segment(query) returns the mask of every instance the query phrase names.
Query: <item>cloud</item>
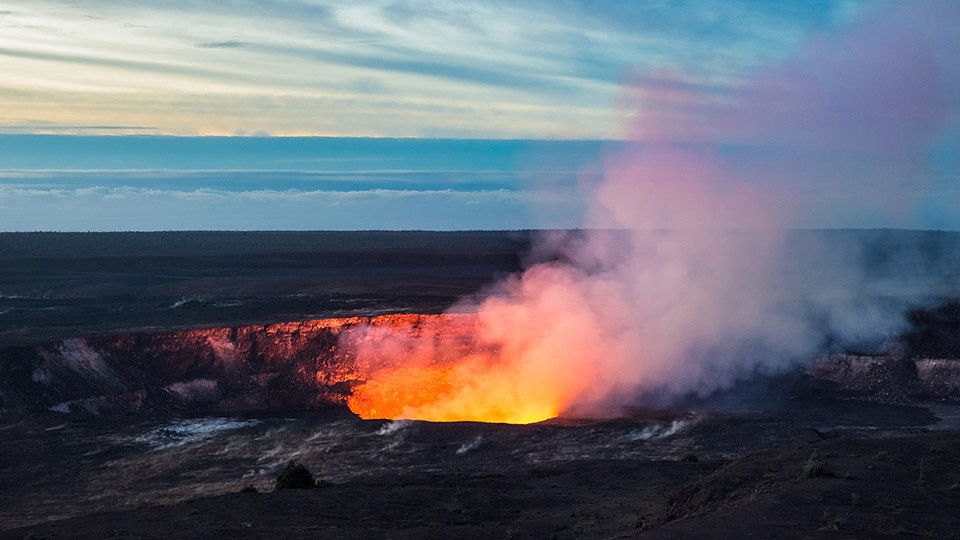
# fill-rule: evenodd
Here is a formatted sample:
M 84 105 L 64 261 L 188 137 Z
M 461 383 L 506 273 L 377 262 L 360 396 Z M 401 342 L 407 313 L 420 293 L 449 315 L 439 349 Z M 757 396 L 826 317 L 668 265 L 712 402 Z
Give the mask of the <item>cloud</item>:
M 147 137 L 146 156 L 163 147 L 175 154 L 186 148 L 205 155 L 217 148 L 231 156 L 240 151 L 252 158 L 278 159 L 276 151 L 291 147 L 315 158 L 332 153 L 343 157 L 404 152 L 425 170 L 389 170 L 397 164 L 387 160 L 388 170 L 343 170 L 339 161 L 298 164 L 325 167 L 320 170 L 173 170 L 169 169 L 65 170 L 0 170 L 0 201 L 18 209 L 0 215 L 0 230 L 49 230 L 288 229 L 522 229 L 575 226 L 585 209 L 580 184 L 583 173 L 575 168 L 552 170 L 495 170 L 496 162 L 513 162 L 517 143 L 498 143 L 499 150 L 486 159 L 477 159 L 476 142 L 438 141 L 331 141 L 316 148 L 316 141 L 220 139 L 196 148 L 197 141 Z M 436 151 L 454 155 L 466 149 L 474 157 L 477 170 L 430 170 L 447 162 L 436 162 Z M 50 143 L 40 146 L 64 155 L 86 152 L 87 144 L 99 147 L 105 142 L 98 138 L 53 138 L 67 146 Z M 133 157 L 139 147 L 126 139 L 115 139 L 119 151 Z M 596 145 L 560 144 L 570 154 Z M 31 137 L 19 141 L 28 148 L 38 146 Z M 360 160 L 348 166 L 377 166 Z M 488 152 L 493 142 L 483 143 Z
M 38 0 L 18 14 L 24 24 L 5 35 L 3 54 L 13 76 L 0 83 L 0 91 L 26 90 L 31 99 L 10 102 L 9 109 L 28 110 L 31 116 L 70 125 L 157 125 L 162 132 L 175 134 L 255 132 L 317 134 L 408 135 L 455 133 L 477 136 L 610 136 L 613 125 L 604 113 L 614 97 L 625 66 L 696 65 L 715 79 L 734 77 L 765 60 L 783 56 L 834 2 L 804 11 L 726 3 L 720 8 L 652 4 L 627 5 L 581 1 L 509 4 L 492 0 L 462 4 L 441 4 L 416 0 L 382 3 L 309 2 L 305 1 L 206 3 L 183 0 L 150 5 L 134 1 L 72 3 L 64 0 Z M 227 59 L 218 49 L 236 49 Z
M 109 133 L 112 132 L 121 132 L 125 133 L 134 132 L 155 131 L 158 129 L 154 126 L 105 125 L 68 125 L 58 124 L 47 121 L 45 122 L 31 122 L 9 125 L 0 125 L 0 133 L 9 134 L 61 133 L 82 134 L 97 134 L 101 132 Z
M 133 60 L 116 57 L 112 55 L 84 54 L 71 51 L 62 51 L 56 52 L 6 47 L 0 47 L 0 56 L 33 60 L 102 67 L 117 69 L 134 73 L 138 72 L 161 73 L 194 76 L 210 76 L 213 70 L 199 66 L 193 66 L 171 63 L 162 59 L 140 60 Z M 222 77 L 229 77 L 229 74 L 221 73 Z
M 208 48 L 212 49 L 225 48 L 239 48 L 248 47 L 254 44 L 242 41 L 219 41 L 217 42 L 212 42 L 198 43 L 196 46 L 199 48 Z
M 94 186 L 75 188 L 10 186 L 0 186 L 0 204 L 5 210 L 0 218 L 0 231 L 214 230 L 405 230 L 530 229 L 549 221 L 556 227 L 571 226 L 570 217 L 582 212 L 582 202 L 574 194 L 521 192 L 504 190 L 480 191 L 433 190 L 429 191 L 378 189 L 356 191 L 337 191 L 263 190 L 233 191 L 205 188 L 186 190 Z

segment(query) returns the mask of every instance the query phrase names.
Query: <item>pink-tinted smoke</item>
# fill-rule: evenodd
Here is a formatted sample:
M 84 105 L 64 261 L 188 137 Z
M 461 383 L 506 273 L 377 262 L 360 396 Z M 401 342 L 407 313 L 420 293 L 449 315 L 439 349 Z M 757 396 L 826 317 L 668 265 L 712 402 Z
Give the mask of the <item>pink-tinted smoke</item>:
M 430 403 L 407 408 L 402 416 L 420 418 L 435 405 L 496 394 L 488 389 L 508 386 L 510 395 L 551 401 L 539 410 L 560 413 L 616 414 L 619 406 L 654 395 L 707 394 L 751 373 L 779 371 L 820 347 L 825 324 L 834 334 L 857 337 L 896 329 L 898 318 L 863 301 L 862 276 L 850 254 L 830 246 L 805 250 L 813 272 L 797 272 L 792 266 L 789 228 L 854 223 L 893 226 L 908 222 L 926 173 L 928 154 L 957 108 L 960 2 L 899 2 L 873 10 L 846 28 L 811 37 L 788 59 L 727 85 L 698 79 L 697 74 L 665 70 L 634 75 L 622 101 L 635 120 L 628 130 L 633 142 L 606 156 L 603 180 L 595 190 L 584 234 L 568 241 L 562 262 L 541 263 L 498 285 L 487 298 L 466 307 L 478 313 L 476 339 L 486 353 L 482 370 L 444 378 L 445 390 Z M 484 419 L 453 414 L 444 419 Z M 482 373 L 500 373 L 493 383 Z M 409 342 L 400 351 L 420 348 Z
M 745 80 L 727 84 L 697 80 L 693 74 L 674 73 L 636 74 L 624 98 L 625 106 L 640 109 L 637 121 L 627 128 L 631 140 L 674 148 L 681 147 L 707 161 L 719 146 L 727 150 L 726 162 L 737 182 L 749 184 L 751 190 L 782 193 L 769 202 L 790 217 L 777 224 L 813 227 L 832 226 L 908 226 L 929 175 L 929 152 L 952 122 L 955 129 L 960 117 L 960 4 L 947 0 L 867 4 L 861 18 L 843 29 L 813 35 L 800 44 L 794 55 L 778 64 L 762 68 Z

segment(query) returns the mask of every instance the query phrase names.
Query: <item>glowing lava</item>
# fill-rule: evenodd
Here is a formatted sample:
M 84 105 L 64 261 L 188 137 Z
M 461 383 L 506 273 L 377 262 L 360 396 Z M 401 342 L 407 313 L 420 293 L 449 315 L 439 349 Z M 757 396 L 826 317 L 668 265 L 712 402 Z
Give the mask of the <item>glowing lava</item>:
M 477 327 L 477 318 L 472 315 L 449 314 L 433 316 L 399 316 L 395 321 L 377 320 L 378 324 L 356 328 L 346 336 L 346 345 L 355 354 L 359 371 L 364 374 L 365 382 L 353 388 L 353 394 L 348 399 L 349 408 L 364 419 L 414 419 L 433 421 L 475 421 L 526 424 L 553 418 L 561 412 L 564 391 L 544 384 L 543 378 L 531 378 L 523 373 L 522 363 L 507 360 L 502 346 L 485 342 Z
M 516 382 L 502 370 L 484 371 L 470 360 L 453 364 L 442 364 L 386 369 L 375 372 L 367 382 L 354 389 L 354 394 L 347 400 L 350 409 L 363 418 L 415 419 L 433 421 L 476 421 L 521 424 L 533 423 L 555 417 L 559 412 L 553 404 L 528 400 L 522 393 Z

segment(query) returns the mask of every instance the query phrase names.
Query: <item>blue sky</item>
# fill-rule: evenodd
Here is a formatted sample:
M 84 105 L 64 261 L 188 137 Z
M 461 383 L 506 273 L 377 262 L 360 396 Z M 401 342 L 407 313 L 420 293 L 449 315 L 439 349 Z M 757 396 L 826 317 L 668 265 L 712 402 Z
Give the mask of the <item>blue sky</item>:
M 447 2 L 405 1 L 332 2 L 300 0 L 264 1 L 13 0 L 0 7 L 0 230 L 312 229 L 462 229 L 572 227 L 583 226 L 593 187 L 602 182 L 610 156 L 647 145 L 697 145 L 724 153 L 749 179 L 818 194 L 837 186 L 836 197 L 805 197 L 811 206 L 793 226 L 960 228 L 958 82 L 951 54 L 960 51 L 960 17 L 950 2 L 920 1 L 915 14 L 902 15 L 904 3 L 845 0 L 750 1 L 674 1 L 555 0 Z M 812 69 L 819 43 L 834 43 L 840 60 L 826 62 L 833 86 Z M 764 116 L 738 110 L 776 95 L 769 88 L 788 94 L 782 111 Z M 862 109 L 850 99 L 888 85 L 897 91 L 866 98 Z M 808 118 L 811 134 L 783 136 Z M 908 211 L 890 212 L 891 201 L 910 200 Z M 890 35 L 891 50 L 876 46 L 877 36 Z M 810 140 L 823 141 L 831 150 L 811 150 Z M 937 65 L 921 74 L 917 57 Z M 907 133 L 902 137 L 872 137 L 885 131 Z M 872 185 L 864 186 L 841 179 L 853 176 Z M 771 168 L 801 172 L 769 175 Z M 865 192 L 888 193 L 889 197 L 864 197 Z M 865 144 L 848 148 L 844 141 L 856 139 Z M 904 21 L 891 31 L 884 21 Z M 751 120 L 734 121 L 731 110 Z M 919 91 L 904 80 L 937 92 Z M 810 93 L 811 81 L 824 91 Z

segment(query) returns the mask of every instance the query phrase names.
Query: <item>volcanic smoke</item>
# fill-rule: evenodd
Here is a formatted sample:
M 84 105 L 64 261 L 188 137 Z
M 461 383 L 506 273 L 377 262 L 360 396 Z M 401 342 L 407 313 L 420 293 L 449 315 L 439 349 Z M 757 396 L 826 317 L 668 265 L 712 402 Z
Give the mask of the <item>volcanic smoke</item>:
M 861 342 L 897 333 L 904 308 L 932 291 L 913 291 L 895 307 L 876 302 L 880 289 L 902 291 L 910 276 L 880 285 L 866 280 L 857 252 L 839 246 L 796 243 L 792 228 L 869 221 L 885 226 L 908 226 L 929 175 L 927 158 L 958 111 L 960 4 L 945 2 L 895 3 L 867 13 L 848 26 L 808 38 L 789 59 L 736 82 L 717 82 L 678 70 L 636 75 L 623 95 L 623 107 L 635 120 L 628 132 L 632 143 L 605 156 L 603 180 L 592 190 L 591 209 L 579 233 L 548 239 L 561 255 L 497 284 L 483 299 L 464 301 L 452 311 L 473 313 L 417 329 L 380 327 L 352 333 L 344 346 L 353 353 L 367 382 L 356 387 L 348 405 L 361 417 L 530 423 L 565 414 L 615 416 L 624 405 L 667 400 L 692 393 L 706 395 L 753 374 L 779 372 L 825 347 L 826 338 Z

